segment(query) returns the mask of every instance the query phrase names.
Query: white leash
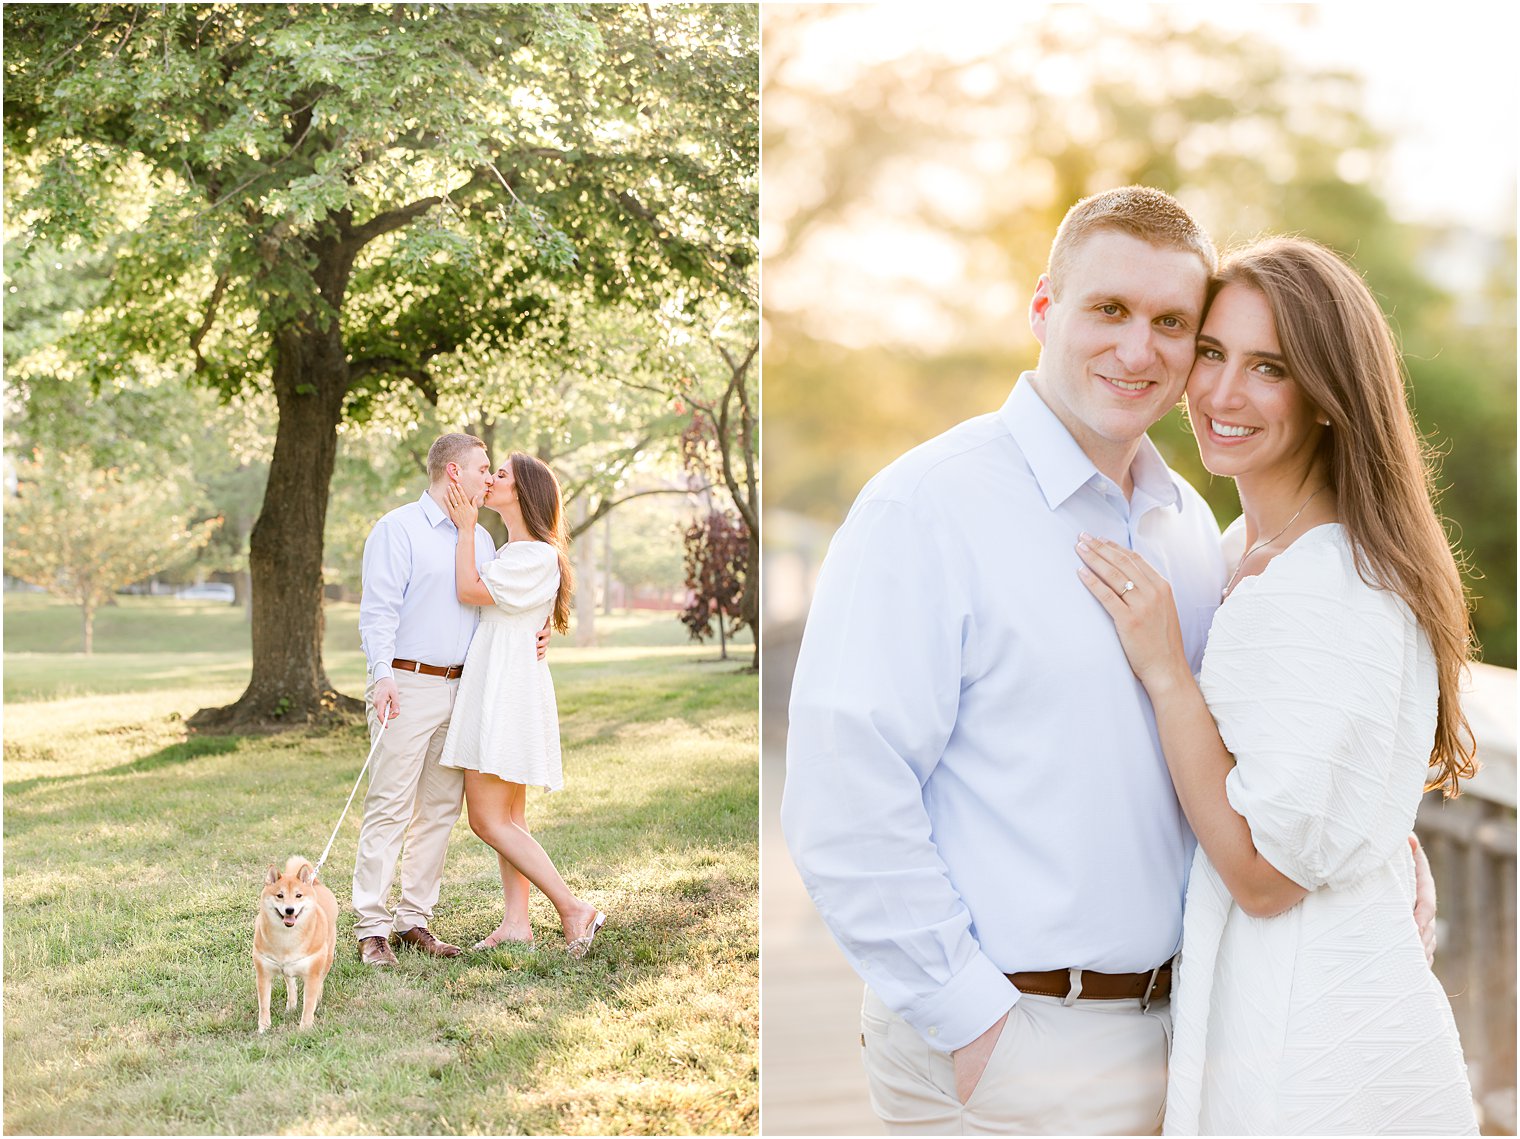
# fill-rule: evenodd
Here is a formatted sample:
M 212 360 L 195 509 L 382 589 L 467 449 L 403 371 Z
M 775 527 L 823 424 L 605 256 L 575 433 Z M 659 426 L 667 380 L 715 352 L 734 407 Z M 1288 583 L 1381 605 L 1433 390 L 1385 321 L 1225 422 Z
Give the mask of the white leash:
M 389 713 L 389 704 L 380 719 L 380 730 L 376 735 L 374 742 L 356 781 L 332 835 L 313 871 L 313 880 L 317 879 L 340 829 L 343 821 L 373 756 L 383 736 Z

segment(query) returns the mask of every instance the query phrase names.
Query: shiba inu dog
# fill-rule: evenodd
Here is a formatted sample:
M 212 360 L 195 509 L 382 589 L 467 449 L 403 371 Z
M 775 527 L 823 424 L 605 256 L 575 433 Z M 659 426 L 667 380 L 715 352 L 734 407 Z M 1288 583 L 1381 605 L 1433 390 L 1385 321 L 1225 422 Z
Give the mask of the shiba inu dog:
M 310 1027 L 323 992 L 324 980 L 334 961 L 337 936 L 337 901 L 330 889 L 315 880 L 312 864 L 300 855 L 289 858 L 282 874 L 274 863 L 268 869 L 255 921 L 252 953 L 258 1000 L 258 1030 L 261 1034 L 269 1029 L 272 982 L 277 974 L 285 977 L 287 1012 L 296 1007 L 296 979 L 303 980 L 303 997 L 300 1028 Z

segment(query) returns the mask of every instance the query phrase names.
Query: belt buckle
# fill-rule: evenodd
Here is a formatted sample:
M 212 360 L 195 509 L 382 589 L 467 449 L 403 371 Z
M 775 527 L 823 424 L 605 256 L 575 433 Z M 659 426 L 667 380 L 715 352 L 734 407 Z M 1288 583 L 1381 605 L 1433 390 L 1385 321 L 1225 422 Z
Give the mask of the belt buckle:
M 1141 1008 L 1142 1012 L 1148 1011 L 1161 969 L 1165 966 L 1167 962 L 1162 962 L 1153 969 L 1141 998 Z

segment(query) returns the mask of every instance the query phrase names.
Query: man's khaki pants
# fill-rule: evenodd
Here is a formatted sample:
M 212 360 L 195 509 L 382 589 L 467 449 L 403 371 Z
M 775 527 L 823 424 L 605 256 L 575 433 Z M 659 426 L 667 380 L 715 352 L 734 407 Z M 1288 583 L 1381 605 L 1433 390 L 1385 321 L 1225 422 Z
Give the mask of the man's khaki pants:
M 459 681 L 399 671 L 394 676 L 400 701 L 400 712 L 388 722 L 371 764 L 352 886 L 356 937 L 385 936 L 428 924 L 439 895 L 448 839 L 460 812 L 463 798 L 463 771 L 438 766 Z M 393 921 L 387 904 L 404 843 L 406 855 L 401 867 L 401 896 Z M 381 727 L 370 688 L 365 697 L 372 745 Z
M 872 1104 L 890 1134 L 990 1135 L 1159 1135 L 1162 1124 L 1171 1023 L 1168 1000 L 1154 1001 L 1143 1011 L 1138 1000 L 1078 1000 L 1068 1005 L 1060 998 L 1025 994 L 1011 1010 L 982 1077 L 965 1105 L 956 1097 L 952 1055 L 932 1050 L 918 1033 L 867 988 L 862 1009 L 864 1056 Z

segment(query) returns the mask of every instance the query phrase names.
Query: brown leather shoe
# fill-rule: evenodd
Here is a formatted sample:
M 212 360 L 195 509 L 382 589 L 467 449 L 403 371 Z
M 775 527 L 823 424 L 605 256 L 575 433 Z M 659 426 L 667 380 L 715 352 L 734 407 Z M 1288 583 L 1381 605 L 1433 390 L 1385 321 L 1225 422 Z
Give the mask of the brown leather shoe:
M 364 964 L 374 966 L 391 966 L 397 964 L 397 960 L 389 944 L 388 938 L 376 935 L 360 939 L 359 948 L 361 960 Z
M 432 935 L 426 927 L 416 927 L 397 934 L 399 941 L 421 952 L 434 956 L 446 958 L 461 955 L 461 948 L 438 939 Z

